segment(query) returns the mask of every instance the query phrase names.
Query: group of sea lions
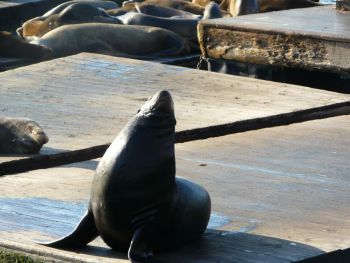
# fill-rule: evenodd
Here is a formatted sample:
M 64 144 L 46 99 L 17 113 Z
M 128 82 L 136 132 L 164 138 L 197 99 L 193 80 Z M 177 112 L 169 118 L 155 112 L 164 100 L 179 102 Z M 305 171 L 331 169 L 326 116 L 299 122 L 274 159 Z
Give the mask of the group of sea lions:
M 14 57 L 34 57 L 38 59 L 46 59 L 75 54 L 81 52 L 89 52 L 134 58 L 148 59 L 165 56 L 170 57 L 194 52 L 198 52 L 197 25 L 200 20 L 242 15 L 301 7 L 307 7 L 319 5 L 318 1 L 310 0 L 218 0 L 214 1 L 206 0 L 192 0 L 192 2 L 184 0 L 126 0 L 120 8 L 114 1 L 92 0 L 72 0 L 59 5 L 41 16 L 33 18 L 23 23 L 21 27 L 17 29 L 17 33 L 22 39 L 17 38 L 4 32 L 0 34 L 0 39 L 6 39 L 6 43 L 13 43 L 2 48 L 0 55 Z M 0 40 L 0 45 L 4 45 Z

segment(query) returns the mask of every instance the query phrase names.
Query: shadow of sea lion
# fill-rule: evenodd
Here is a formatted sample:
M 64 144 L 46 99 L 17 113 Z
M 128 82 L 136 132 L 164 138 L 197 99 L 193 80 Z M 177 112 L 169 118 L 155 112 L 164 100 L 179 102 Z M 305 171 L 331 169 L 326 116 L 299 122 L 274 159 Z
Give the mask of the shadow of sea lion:
M 227 231 L 210 228 L 208 228 L 200 240 L 168 252 L 158 252 L 156 257 L 166 262 L 238 262 L 242 263 L 259 262 L 265 263 L 284 262 L 291 262 L 315 256 L 324 253 L 320 249 L 307 245 L 287 240 L 248 233 Z M 2 231 L 8 232 L 21 230 L 45 233 L 57 237 L 72 230 L 86 209 L 87 202 L 70 202 L 40 198 L 0 198 L 0 217 L 2 220 L 0 227 L 0 236 Z M 108 248 L 89 244 L 83 248 L 71 250 L 80 254 L 109 258 L 126 259 L 126 255 L 124 252 L 114 251 Z M 209 226 L 214 227 L 221 227 L 229 222 L 225 216 L 215 213 L 211 215 Z M 220 224 L 214 223 L 212 219 L 218 218 L 216 217 L 223 217 Z M 54 228 L 48 227 L 54 223 Z
M 157 253 L 157 257 L 161 262 L 172 263 L 176 262 L 189 263 L 197 262 L 246 263 L 255 263 L 259 262 L 264 263 L 282 263 L 293 262 L 322 254 L 324 251 L 308 245 L 287 240 L 271 237 L 247 233 L 225 231 L 213 229 L 207 229 L 201 239 L 195 242 L 173 250 L 168 252 L 161 252 Z M 68 251 L 73 251 L 80 254 L 108 258 L 123 259 L 127 259 L 125 253 L 118 251 L 112 250 L 108 248 L 89 245 L 79 249 L 71 249 Z

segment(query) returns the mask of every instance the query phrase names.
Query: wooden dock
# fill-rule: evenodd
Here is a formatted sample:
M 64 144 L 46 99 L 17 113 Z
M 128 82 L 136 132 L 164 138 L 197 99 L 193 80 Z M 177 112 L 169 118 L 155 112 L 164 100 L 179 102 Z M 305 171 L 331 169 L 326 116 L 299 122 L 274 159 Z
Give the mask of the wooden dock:
M 202 21 L 199 25 L 199 36 L 202 53 L 204 57 L 209 58 L 256 64 L 257 65 L 270 65 L 284 68 L 286 67 L 325 71 L 349 75 L 350 71 L 350 31 L 348 26 L 350 22 L 349 12 L 336 11 L 335 5 L 273 12 L 220 19 Z
M 348 190 L 350 185 L 348 161 L 350 154 L 350 117 L 349 115 L 241 133 L 205 140 L 176 144 L 177 175 L 186 177 L 204 186 L 210 192 L 212 199 L 212 215 L 208 231 L 199 242 L 171 252 L 158 254 L 166 262 L 290 262 L 350 246 L 350 228 L 348 204 L 350 200 Z M 51 139 L 41 153 L 51 153 L 82 148 L 109 142 L 116 136 L 118 132 L 149 96 L 161 89 L 168 89 L 173 94 L 177 121 L 177 131 L 222 124 L 243 120 L 350 102 L 350 95 L 346 95 L 303 87 L 189 69 L 136 60 L 83 53 L 78 55 L 45 62 L 0 73 L 0 111 L 3 116 L 29 117 L 39 122 Z M 97 239 L 84 249 L 69 251 L 47 248 L 34 244 L 33 240 L 45 240 L 59 237 L 70 231 L 83 213 L 89 198 L 90 185 L 98 159 L 54 168 L 0 177 L 0 247 L 17 250 L 63 262 L 126 262 L 126 254 L 109 250 L 101 240 Z M 25 156 L 0 156 L 0 162 L 21 158 Z

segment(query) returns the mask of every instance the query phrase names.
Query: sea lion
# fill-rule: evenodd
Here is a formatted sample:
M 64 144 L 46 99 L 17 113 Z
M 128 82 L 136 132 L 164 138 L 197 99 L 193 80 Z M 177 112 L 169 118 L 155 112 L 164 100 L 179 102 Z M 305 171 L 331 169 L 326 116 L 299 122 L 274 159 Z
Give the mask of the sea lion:
M 250 14 L 254 14 L 259 12 L 259 5 L 258 0 L 223 0 L 220 5 L 220 9 L 228 11 L 232 16 L 237 16 Z
M 190 41 L 197 42 L 197 25 L 200 19 L 195 19 L 173 18 L 169 18 L 159 17 L 143 14 L 132 12 L 130 12 L 117 18 L 122 21 L 123 24 L 128 25 L 137 25 L 152 26 L 169 30 Z
M 43 144 L 48 143 L 48 137 L 38 123 L 34 121 L 27 118 L 14 118 L 0 117 L 0 154 L 33 154 L 38 152 L 42 148 Z
M 43 59 L 48 58 L 52 51 L 48 48 L 28 43 L 16 36 L 6 31 L 0 31 L 0 56 L 14 58 L 20 58 L 39 59 Z
M 204 11 L 204 7 L 201 6 L 187 1 L 181 0 L 147 0 L 143 2 L 133 2 L 125 4 L 123 7 L 127 8 L 128 7 L 133 7 L 137 4 L 140 6 L 148 4 L 157 5 L 157 6 L 174 8 L 195 14 L 200 15 L 202 15 Z
M 124 15 L 116 17 L 124 24 L 127 25 L 139 25 L 152 26 L 161 28 L 169 30 L 190 41 L 198 44 L 197 33 L 197 25 L 200 20 L 199 18 L 195 19 L 175 18 L 169 18 L 159 17 L 132 12 L 129 12 Z M 219 6 L 215 3 L 209 5 L 205 8 L 203 19 L 208 19 L 217 18 L 222 16 Z
M 259 4 L 259 12 L 262 13 L 267 12 L 284 10 L 298 8 L 304 8 L 318 6 L 322 6 L 323 4 L 317 2 L 319 1 L 305 0 L 258 0 Z
M 166 91 L 160 91 L 148 100 L 122 130 L 104 155 L 99 163 L 92 183 L 89 207 L 83 218 L 73 232 L 67 236 L 55 241 L 43 244 L 53 247 L 76 247 L 85 245 L 100 235 L 106 244 L 114 249 L 128 251 L 128 257 L 133 262 L 143 262 L 147 260 L 151 260 L 153 251 L 169 250 L 200 238 L 207 226 L 209 220 L 211 207 L 209 194 L 204 188 L 185 179 L 176 177 L 174 144 L 175 126 L 176 122 L 174 114 L 173 102 L 170 93 Z
M 96 23 L 85 23 L 83 24 L 65 25 L 57 28 L 49 32 L 40 38 L 34 39 L 31 43 L 47 47 L 52 50 L 52 58 L 66 56 L 76 54 L 82 52 L 90 52 L 115 56 L 145 59 L 150 59 L 165 56 L 173 56 L 183 54 L 187 54 L 190 50 L 186 41 L 173 32 L 159 28 L 143 26 Z
M 113 23 L 115 24 L 120 23 L 119 20 L 109 15 L 102 9 L 89 4 L 83 3 L 76 3 L 69 5 L 65 8 L 59 13 L 50 15 L 43 20 L 30 20 L 26 22 L 22 25 L 21 34 L 24 38 L 29 38 L 34 36 L 39 37 L 54 29 L 63 25 L 69 24 L 86 23 L 90 22 L 107 23 Z
M 45 29 L 41 29 L 42 26 L 44 28 L 49 26 L 49 23 L 53 24 L 55 19 L 53 18 L 52 17 L 53 21 L 47 21 L 47 23 L 46 24 L 40 23 L 46 20 L 50 17 L 58 14 L 68 7 L 69 6 L 73 4 L 87 4 L 94 7 L 99 8 L 106 9 L 115 9 L 119 7 L 115 2 L 111 1 L 89 0 L 75 0 L 73 1 L 69 1 L 61 4 L 50 10 L 41 16 L 33 18 L 24 22 L 24 24 L 16 30 L 17 34 L 22 37 L 25 37 L 24 28 L 25 26 L 27 32 L 32 32 L 44 30 Z M 80 15 L 84 16 L 87 10 L 82 10 L 82 14 Z M 30 35 L 34 35 L 36 34 L 30 33 Z M 79 12 L 75 12 L 76 15 Z M 39 21 L 40 22 L 35 22 L 35 21 Z
M 138 13 L 154 16 L 161 17 L 166 17 L 170 18 L 171 17 L 182 18 L 193 19 L 197 19 L 201 17 L 200 15 L 196 15 L 192 13 L 188 12 L 182 10 L 169 7 L 165 7 L 159 6 L 152 4 L 145 4 L 139 5 L 141 4 L 135 4 L 135 7 Z

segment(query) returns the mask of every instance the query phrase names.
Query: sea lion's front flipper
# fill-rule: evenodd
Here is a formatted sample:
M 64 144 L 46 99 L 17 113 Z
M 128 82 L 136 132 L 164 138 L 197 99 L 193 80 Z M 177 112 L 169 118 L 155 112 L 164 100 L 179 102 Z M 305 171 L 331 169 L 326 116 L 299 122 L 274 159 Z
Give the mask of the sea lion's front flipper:
M 151 248 L 152 244 L 152 240 L 155 239 L 158 234 L 156 228 L 154 224 L 147 224 L 138 228 L 135 232 L 132 239 L 128 252 L 128 257 L 131 263 L 163 263 L 164 261 L 158 259 L 153 256 L 153 253 Z
M 52 247 L 65 248 L 71 248 L 84 246 L 96 238 L 99 234 L 96 228 L 94 218 L 92 213 L 89 209 L 84 215 L 74 230 L 68 235 L 60 239 L 54 241 L 48 242 L 37 242 L 40 244 Z

